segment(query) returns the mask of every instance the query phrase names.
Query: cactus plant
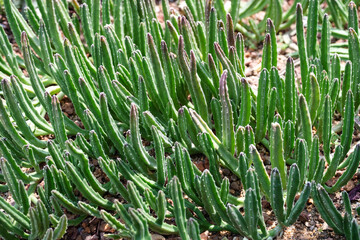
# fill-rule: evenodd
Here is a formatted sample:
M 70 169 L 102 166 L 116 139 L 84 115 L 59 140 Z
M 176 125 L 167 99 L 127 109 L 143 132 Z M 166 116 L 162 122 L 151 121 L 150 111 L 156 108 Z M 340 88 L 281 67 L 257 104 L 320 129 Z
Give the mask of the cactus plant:
M 311 188 L 311 195 L 314 200 L 314 203 L 321 216 L 329 225 L 336 233 L 340 234 L 345 235 L 346 239 L 359 239 L 359 227 L 357 222 L 352 212 L 350 199 L 347 192 L 345 191 L 342 192 L 342 200 L 345 213 L 343 216 L 336 208 L 332 201 L 332 200 L 323 187 L 313 182 Z M 359 213 L 359 207 L 355 210 Z
M 349 58 L 341 84 L 340 57 L 329 50 L 330 26 L 326 14 L 322 25 L 320 46 L 316 40 L 318 29 L 318 1 L 310 0 L 307 36 L 304 34 L 302 8 L 300 4 L 288 11 L 297 13 L 292 18 L 290 13 L 283 18 L 279 1 L 270 1 L 268 15 L 278 14 L 278 18 L 267 21 L 258 91 L 254 93 L 245 77 L 244 36 L 235 32 L 238 20 L 249 13 L 237 12 L 239 1 L 232 1 L 230 13 L 226 13 L 223 1 L 186 1 L 185 17 L 174 11 L 163 1 L 165 24 L 164 29 L 156 16 L 152 0 L 130 1 L 86 1 L 80 5 L 77 1 L 38 1 L 38 9 L 28 2 L 29 14 L 24 18 L 10 0 L 5 0 L 6 13 L 16 42 L 22 52 L 22 58 L 15 55 L 3 29 L 1 29 L 0 61 L 1 87 L 0 116 L 1 190 L 9 192 L 16 203 L 13 207 L 1 197 L 1 220 L 8 228 L 0 230 L 0 236 L 10 239 L 14 236 L 33 239 L 60 239 L 65 233 L 67 226 L 77 225 L 89 215 L 101 219 L 118 232 L 109 236 L 116 238 L 151 239 L 150 230 L 164 235 L 179 234 L 182 239 L 199 239 L 199 233 L 204 230 L 217 231 L 226 230 L 255 239 L 271 238 L 295 222 L 305 205 L 310 194 L 310 180 L 320 184 L 329 192 L 337 191 L 349 181 L 355 172 L 360 160 L 358 147 L 352 152 L 351 142 L 354 126 L 354 117 L 359 106 L 357 55 L 359 44 L 355 23 L 356 15 L 353 9 L 349 17 L 353 27 L 349 29 Z M 276 32 L 284 19 L 297 22 L 297 32 L 301 73 L 301 84 L 296 84 L 293 58 L 287 60 L 285 76 L 281 76 L 277 68 Z M 220 176 L 220 166 L 228 169 L 242 181 L 245 197 L 233 196 L 229 191 L 229 180 Z M 261 197 L 269 201 L 279 224 L 273 230 L 268 230 L 262 214 Z M 81 128 L 62 112 L 60 102 L 66 95 L 71 101 L 82 124 Z M 204 154 L 209 159 L 209 169 L 201 172 L 192 161 L 193 153 Z M 269 149 L 272 170 L 269 176 L 259 153 L 260 147 Z M 337 169 L 346 168 L 344 175 L 331 187 L 325 183 L 334 176 Z M 91 163 L 96 160 L 102 174 L 107 177 L 105 182 L 96 178 Z M 267 1 L 254 2 L 245 9 L 263 9 Z M 341 115 L 341 123 L 335 126 L 331 124 L 335 110 Z M 52 134 L 54 138 L 45 142 L 37 137 Z M 71 19 L 67 13 L 70 3 L 75 12 Z M 77 215 L 75 219 L 67 220 L 65 213 Z M 324 160 L 320 154 L 320 143 L 324 150 Z M 332 155 L 332 144 L 338 145 Z M 176 222 L 165 221 L 172 217 Z M 325 172 L 325 160 L 329 165 Z M 291 166 L 288 174 L 286 164 Z

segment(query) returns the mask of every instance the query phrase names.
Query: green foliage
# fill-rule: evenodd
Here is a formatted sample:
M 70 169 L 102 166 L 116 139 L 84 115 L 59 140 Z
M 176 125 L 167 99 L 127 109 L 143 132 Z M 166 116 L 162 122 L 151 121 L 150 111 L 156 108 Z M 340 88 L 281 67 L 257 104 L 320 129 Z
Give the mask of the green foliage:
M 348 61 L 342 75 L 340 57 L 332 52 L 330 17 L 324 14 L 322 25 L 317 22 L 322 13 L 317 1 L 303 2 L 310 15 L 305 36 L 303 22 L 303 10 L 300 4 L 283 14 L 279 0 L 269 1 L 267 16 L 275 16 L 274 21 L 267 19 L 257 26 L 251 21 L 248 27 L 242 26 L 241 19 L 266 8 L 268 1 L 251 1 L 248 6 L 238 8 L 240 1 L 232 1 L 228 14 L 223 1 L 186 1 L 185 16 L 170 10 L 166 1 L 162 1 L 165 23 L 164 28 L 156 17 L 154 3 L 150 0 L 87 1 L 79 6 L 77 1 L 37 1 L 38 10 L 28 1 L 28 14 L 23 17 L 10 0 L 5 0 L 5 9 L 14 38 L 22 53 L 22 58 L 15 54 L 5 32 L 1 28 L 0 63 L 1 89 L 0 116 L 1 190 L 9 192 L 14 200 L 14 206 L 0 197 L 0 222 L 7 226 L 0 231 L 0 235 L 6 239 L 17 237 L 32 239 L 60 239 L 66 232 L 67 226 L 77 225 L 89 215 L 101 219 L 117 231 L 109 236 L 114 238 L 151 239 L 150 231 L 166 235 L 178 234 L 183 239 L 198 239 L 201 231 L 230 231 L 254 239 L 274 238 L 284 228 L 294 223 L 307 203 L 310 193 L 322 216 L 336 232 L 347 234 L 350 223 L 353 236 L 358 238 L 356 222 L 349 216 L 342 217 L 333 206 L 326 194 L 337 191 L 349 181 L 355 173 L 360 160 L 360 146 L 351 147 L 356 112 L 359 106 L 359 45 L 357 19 L 354 2 L 349 5 Z M 301 84 L 297 84 L 293 59 L 288 57 L 284 76 L 280 75 L 277 64 L 276 32 L 296 21 L 301 73 Z M 260 40 L 260 34 L 266 30 L 258 92 L 254 91 L 245 77 L 244 38 Z M 238 198 L 229 192 L 230 181 L 220 175 L 220 166 L 228 169 L 241 180 L 246 197 Z M 261 202 L 263 195 L 270 203 L 279 224 L 269 231 L 264 220 Z M 65 96 L 71 100 L 78 120 L 77 124 L 62 110 L 60 102 Z M 209 169 L 201 172 L 192 161 L 193 154 L 203 154 L 209 161 Z M 263 147 L 270 151 L 271 175 L 267 172 L 260 154 Z M 346 170 L 333 186 L 325 185 L 340 168 Z M 342 120 L 337 126 L 331 126 L 335 111 Z M 106 181 L 101 181 L 93 174 L 99 170 Z M 69 220 L 64 213 L 73 213 L 77 218 Z M 71 19 L 68 14 L 69 7 L 76 11 Z M 53 136 L 52 140 L 40 140 L 43 135 Z M 320 144 L 324 151 L 324 159 L 320 154 Z M 253 28 L 255 34 L 250 33 L 246 28 Z M 235 31 L 244 28 L 243 35 Z M 321 42 L 316 37 L 321 30 Z M 288 173 L 286 164 L 291 165 Z
M 342 201 L 345 212 L 344 216 L 337 210 L 330 197 L 322 186 L 317 184 L 313 182 L 311 188 L 311 195 L 314 200 L 314 203 L 321 216 L 329 225 L 336 233 L 345 235 L 346 239 L 353 239 L 351 240 L 359 239 L 359 227 L 355 218 L 352 212 L 350 200 L 347 192 L 345 191 L 342 192 Z M 359 207 L 355 210 L 359 213 Z

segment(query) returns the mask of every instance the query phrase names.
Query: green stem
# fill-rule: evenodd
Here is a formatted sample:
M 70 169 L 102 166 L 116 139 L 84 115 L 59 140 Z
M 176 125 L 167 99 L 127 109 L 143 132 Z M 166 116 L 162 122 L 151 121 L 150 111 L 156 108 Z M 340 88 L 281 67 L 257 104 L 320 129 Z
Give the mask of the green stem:
M 271 238 L 271 239 L 275 237 L 283 230 L 283 226 L 279 225 L 276 226 L 276 227 L 269 231 L 267 236 L 263 239 L 266 239 Z

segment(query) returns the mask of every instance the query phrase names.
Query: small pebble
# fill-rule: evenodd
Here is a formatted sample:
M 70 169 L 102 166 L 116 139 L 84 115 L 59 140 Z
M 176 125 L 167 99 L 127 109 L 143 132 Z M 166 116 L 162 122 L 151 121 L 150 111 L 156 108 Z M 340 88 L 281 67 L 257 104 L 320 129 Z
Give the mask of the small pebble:
M 307 213 L 306 212 L 302 212 L 299 217 L 299 220 L 303 223 L 307 222 L 309 219 L 309 217 Z
M 209 231 L 206 231 L 200 234 L 200 236 L 201 240 L 205 240 L 208 239 L 209 233 Z
M 96 235 L 89 235 L 85 237 L 85 240 L 97 240 L 100 238 Z
M 351 180 L 344 186 L 344 190 L 346 190 L 348 192 L 354 188 L 355 186 L 355 184 L 353 180 Z
M 161 235 L 157 234 L 152 234 L 151 237 L 152 240 L 165 240 L 165 237 Z
M 230 170 L 228 169 L 223 169 L 223 171 L 222 171 L 225 176 L 231 175 L 230 174 Z
M 231 185 L 231 189 L 234 189 L 236 192 L 236 190 L 240 190 L 241 189 L 240 186 L 241 186 L 239 181 L 235 181 L 237 182 L 232 182 Z
M 111 226 L 107 223 L 106 222 L 102 222 L 100 226 L 99 231 L 104 232 L 108 232 L 112 230 Z
M 234 175 L 231 175 L 230 180 L 232 181 L 236 181 L 237 179 L 238 178 Z

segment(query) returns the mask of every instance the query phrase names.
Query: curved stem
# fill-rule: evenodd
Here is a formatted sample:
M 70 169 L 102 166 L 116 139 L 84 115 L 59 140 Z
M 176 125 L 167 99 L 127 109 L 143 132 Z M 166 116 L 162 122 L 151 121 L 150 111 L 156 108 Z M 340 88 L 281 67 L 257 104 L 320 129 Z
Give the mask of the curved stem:
M 269 231 L 267 237 L 266 235 L 265 239 L 271 238 L 271 239 L 275 237 L 283 230 L 283 226 L 281 226 L 280 224 L 278 225 L 274 228 Z

